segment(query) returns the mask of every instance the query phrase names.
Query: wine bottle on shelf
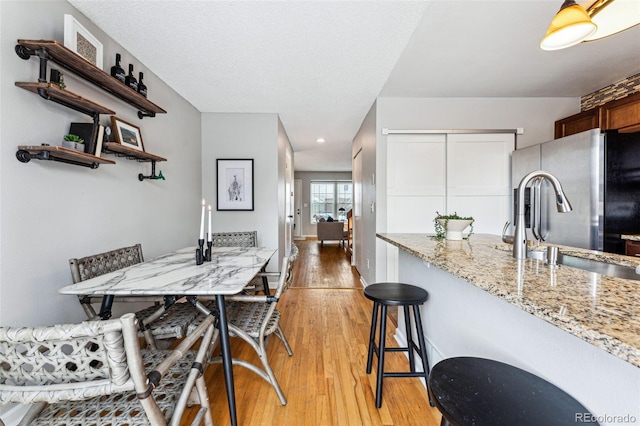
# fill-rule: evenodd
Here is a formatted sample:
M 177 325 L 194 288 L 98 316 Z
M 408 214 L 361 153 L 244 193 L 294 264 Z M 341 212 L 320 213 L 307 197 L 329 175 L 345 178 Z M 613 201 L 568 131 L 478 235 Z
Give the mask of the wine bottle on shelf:
M 138 86 L 137 90 L 140 94 L 146 98 L 147 96 L 147 87 L 143 82 L 143 72 L 139 72 Z
M 116 55 L 116 61 L 115 65 L 111 67 L 111 76 L 115 78 L 123 83 L 125 83 L 126 76 L 124 70 L 120 65 L 121 56 L 118 52 Z
M 133 65 L 129 63 L 129 73 L 126 77 L 125 80 L 125 84 L 132 89 L 136 91 L 137 91 L 138 87 L 138 83 L 133 74 Z

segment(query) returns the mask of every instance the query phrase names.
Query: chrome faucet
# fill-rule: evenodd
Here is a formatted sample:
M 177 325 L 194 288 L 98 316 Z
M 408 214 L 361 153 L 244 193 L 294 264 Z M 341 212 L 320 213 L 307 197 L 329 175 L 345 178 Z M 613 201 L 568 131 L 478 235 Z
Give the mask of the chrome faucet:
M 513 257 L 517 259 L 526 259 L 527 247 L 526 224 L 524 214 L 525 188 L 531 180 L 540 177 L 548 179 L 554 189 L 556 196 L 557 212 L 564 213 L 572 210 L 572 206 L 564 193 L 561 185 L 557 178 L 548 172 L 541 170 L 531 172 L 522 178 L 517 189 L 517 211 L 513 247 Z

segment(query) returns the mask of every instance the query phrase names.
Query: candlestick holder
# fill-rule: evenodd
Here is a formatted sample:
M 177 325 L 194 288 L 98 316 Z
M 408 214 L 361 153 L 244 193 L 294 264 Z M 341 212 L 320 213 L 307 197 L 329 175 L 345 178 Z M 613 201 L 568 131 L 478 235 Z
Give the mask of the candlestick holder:
M 198 239 L 198 247 L 196 250 L 196 265 L 200 265 L 203 263 L 204 259 L 204 239 Z
M 211 261 L 212 255 L 212 241 L 207 241 L 207 248 L 205 252 L 205 261 Z

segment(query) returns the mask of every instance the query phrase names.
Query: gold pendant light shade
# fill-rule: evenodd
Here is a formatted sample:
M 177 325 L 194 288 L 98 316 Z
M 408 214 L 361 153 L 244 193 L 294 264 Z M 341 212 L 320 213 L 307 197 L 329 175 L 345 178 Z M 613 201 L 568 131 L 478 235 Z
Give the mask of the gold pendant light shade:
M 540 43 L 540 47 L 544 50 L 556 50 L 566 48 L 574 45 L 593 35 L 597 30 L 597 26 L 593 23 L 585 9 L 577 4 L 572 0 L 566 0 L 563 4 L 560 10 L 552 21 L 546 34 Z

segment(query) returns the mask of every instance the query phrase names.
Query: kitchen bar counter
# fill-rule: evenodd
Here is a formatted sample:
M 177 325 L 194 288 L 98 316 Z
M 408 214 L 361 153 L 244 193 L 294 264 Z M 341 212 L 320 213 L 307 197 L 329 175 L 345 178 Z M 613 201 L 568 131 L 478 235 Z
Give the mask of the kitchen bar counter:
M 379 238 L 491 294 L 636 366 L 640 368 L 640 281 L 625 280 L 597 274 L 565 266 L 552 270 L 541 261 L 526 258 L 519 267 L 517 260 L 512 257 L 511 245 L 503 243 L 500 237 L 491 235 L 472 235 L 468 241 L 438 241 L 425 234 L 378 234 Z M 640 265 L 640 259 L 567 247 L 558 246 L 561 253 L 630 266 Z
M 633 235 L 623 235 L 625 234 L 621 235 L 621 239 L 625 240 L 634 241 L 640 241 L 640 235 L 635 234 Z
M 578 400 L 594 414 L 601 425 L 640 424 L 640 282 L 615 278 L 564 266 L 553 269 L 534 259 L 516 260 L 511 255 L 512 246 L 502 242 L 499 236 L 475 234 L 465 241 L 438 241 L 426 234 L 377 234 L 379 239 L 386 242 L 388 279 L 416 285 L 429 291 L 429 299 L 421 308 L 421 313 L 429 361 L 432 365 L 447 357 L 472 356 L 488 358 L 514 365 L 548 380 Z M 640 259 L 559 246 L 560 253 L 631 266 L 640 265 Z M 407 344 L 403 313 L 399 310 L 395 337 L 401 347 Z

